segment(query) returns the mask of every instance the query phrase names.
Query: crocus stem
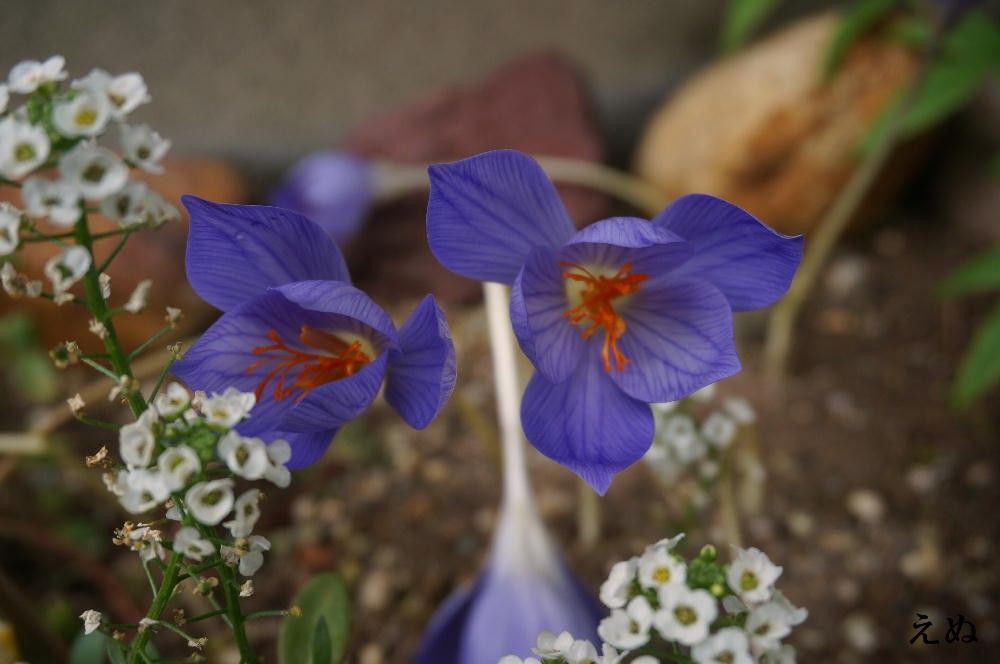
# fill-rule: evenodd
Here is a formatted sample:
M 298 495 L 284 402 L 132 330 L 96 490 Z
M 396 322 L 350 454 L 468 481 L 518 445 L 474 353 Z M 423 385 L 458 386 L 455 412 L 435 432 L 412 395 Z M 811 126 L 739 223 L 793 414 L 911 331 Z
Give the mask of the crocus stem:
M 509 504 L 532 504 L 523 445 L 521 439 L 519 396 L 520 389 L 516 364 L 517 356 L 509 314 L 509 296 L 505 286 L 497 283 L 483 283 L 484 297 L 489 331 L 498 416 L 503 454 L 504 501 Z
M 729 544 L 742 547 L 742 537 L 740 525 L 740 518 L 736 498 L 735 475 L 736 470 L 735 465 L 736 461 L 734 452 L 731 445 L 724 455 L 719 482 L 719 499 L 720 519 L 722 523 L 722 527 Z
M 172 596 L 177 583 L 180 570 L 180 555 L 172 553 L 158 589 L 146 617 L 151 620 L 159 621 Z M 129 664 L 138 664 L 144 657 L 144 652 L 150 637 L 150 629 L 145 629 L 137 635 L 129 650 Z
M 106 331 L 103 341 L 112 366 L 116 375 L 133 378 L 129 362 L 121 347 L 112 319 L 101 291 L 98 268 L 93 260 L 83 279 L 85 289 L 87 306 L 96 320 L 103 324 Z M 93 237 L 90 231 L 86 213 L 82 213 L 74 228 L 74 236 L 77 244 L 85 248 L 93 259 Z M 127 389 L 124 394 L 129 406 L 135 416 L 141 415 L 147 408 L 145 401 L 137 390 Z
M 585 549 L 592 549 L 600 539 L 602 520 L 601 508 L 598 495 L 584 480 L 578 480 L 578 506 L 577 511 L 578 533 L 578 540 Z

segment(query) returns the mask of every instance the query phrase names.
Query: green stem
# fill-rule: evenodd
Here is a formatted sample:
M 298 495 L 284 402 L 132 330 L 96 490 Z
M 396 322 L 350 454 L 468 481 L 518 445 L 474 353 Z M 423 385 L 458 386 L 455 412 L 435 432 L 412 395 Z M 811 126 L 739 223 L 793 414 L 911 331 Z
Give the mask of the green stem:
M 180 554 L 172 554 L 159 587 L 154 597 L 153 602 L 146 616 L 150 620 L 159 620 L 166 608 L 172 596 L 177 583 L 180 570 Z M 129 650 L 128 664 L 136 664 L 146 657 L 144 652 L 150 637 L 150 632 L 148 628 L 137 635 Z
M 132 377 L 132 372 L 127 358 L 121 347 L 112 319 L 109 314 L 107 304 L 102 295 L 99 279 L 99 272 L 92 260 L 91 265 L 83 279 L 85 288 L 87 305 L 94 317 L 105 326 L 107 332 L 103 341 L 114 371 L 119 376 Z M 93 244 L 94 238 L 91 234 L 85 212 L 77 222 L 73 233 L 78 245 L 84 247 L 93 257 Z M 145 401 L 137 390 L 126 390 L 126 399 L 131 410 L 136 417 L 142 414 L 147 408 Z
M 245 632 L 245 618 L 239 605 L 239 595 L 233 570 L 224 564 L 220 564 L 218 568 L 221 579 L 226 605 L 226 611 L 229 616 L 233 632 L 241 657 L 241 664 L 258 664 L 259 660 L 250 645 Z

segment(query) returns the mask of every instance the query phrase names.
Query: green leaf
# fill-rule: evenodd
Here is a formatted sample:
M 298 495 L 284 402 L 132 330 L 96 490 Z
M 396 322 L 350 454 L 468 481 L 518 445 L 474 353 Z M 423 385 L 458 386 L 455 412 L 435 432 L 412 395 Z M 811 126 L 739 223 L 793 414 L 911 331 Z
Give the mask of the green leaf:
M 977 256 L 964 264 L 943 281 L 939 288 L 939 292 L 942 297 L 952 298 L 974 292 L 1000 289 L 1000 247 Z
M 340 577 L 334 573 L 325 573 L 313 577 L 295 598 L 294 605 L 301 609 L 302 616 L 286 618 L 282 625 L 279 637 L 279 661 L 285 664 L 340 664 L 344 657 L 350 625 L 349 600 L 346 588 Z
M 766 19 L 778 6 L 782 0 L 730 0 L 723 21 L 721 40 L 722 49 L 726 52 L 731 52 L 743 46 Z
M 847 9 L 828 47 L 824 61 L 824 74 L 828 79 L 835 73 L 849 50 L 857 41 L 880 23 L 896 6 L 896 0 L 859 0 Z
M 125 658 L 119 643 L 112 639 L 105 637 L 106 649 L 109 661 L 113 664 L 125 664 Z
M 108 649 L 108 637 L 100 632 L 94 632 L 88 635 L 81 631 L 74 640 L 69 653 L 68 664 L 103 664 L 107 661 L 105 656 Z
M 967 408 L 978 398 L 1000 382 L 1000 305 L 998 305 L 976 331 L 971 345 L 962 360 L 951 394 L 951 401 L 954 407 L 961 409 Z
M 978 91 L 988 76 L 1000 66 L 1000 25 L 979 12 L 967 15 L 945 38 L 940 54 L 931 65 L 924 80 L 902 122 L 902 130 L 905 135 L 917 134 L 937 124 L 965 105 Z

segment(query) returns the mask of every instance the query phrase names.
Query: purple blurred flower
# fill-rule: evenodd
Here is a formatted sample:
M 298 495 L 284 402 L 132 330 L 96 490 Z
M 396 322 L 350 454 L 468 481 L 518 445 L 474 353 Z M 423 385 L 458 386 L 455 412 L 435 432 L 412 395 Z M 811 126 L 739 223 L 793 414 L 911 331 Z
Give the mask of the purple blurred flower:
M 360 229 L 371 204 L 373 181 L 373 175 L 369 164 L 365 160 L 347 153 L 335 151 L 326 151 L 313 154 L 303 159 L 291 168 L 284 180 L 271 194 L 271 202 L 276 206 L 292 210 L 316 222 L 335 240 L 339 242 L 350 238 Z
M 557 633 L 568 630 L 576 638 L 600 642 L 595 629 L 606 611 L 569 571 L 539 519 L 533 503 L 506 504 L 500 516 L 488 565 L 472 586 L 455 592 L 434 616 L 413 664 L 495 664 L 502 656 L 513 654 L 528 657 L 542 631 Z
M 779 235 L 746 212 L 718 198 L 695 194 L 678 199 L 651 221 L 627 217 L 608 218 L 576 232 L 551 182 L 534 159 L 505 149 L 430 168 L 431 188 L 427 219 L 429 245 L 440 262 L 450 270 L 473 279 L 512 284 L 511 318 L 520 346 L 537 369 L 523 396 L 521 415 L 525 435 L 539 451 L 577 473 L 602 495 L 615 474 L 641 457 L 652 442 L 654 421 L 648 403 L 673 401 L 741 370 L 733 342 L 732 312 L 760 308 L 775 302 L 787 289 L 801 258 L 802 238 Z
M 292 211 L 263 206 L 222 205 L 187 196 L 183 199 L 191 217 L 186 263 L 188 281 L 203 299 L 225 312 L 174 365 L 173 372 L 194 389 L 220 393 L 227 387 L 256 392 L 259 401 L 239 432 L 268 439 L 285 438 L 294 451 L 288 467 L 301 467 L 317 460 L 340 427 L 366 410 L 385 382 L 385 398 L 414 428 L 423 428 L 431 422 L 450 395 L 456 378 L 454 349 L 444 315 L 431 296 L 427 296 L 398 331 L 389 316 L 363 292 L 350 285 L 348 272 L 337 246 L 315 223 Z

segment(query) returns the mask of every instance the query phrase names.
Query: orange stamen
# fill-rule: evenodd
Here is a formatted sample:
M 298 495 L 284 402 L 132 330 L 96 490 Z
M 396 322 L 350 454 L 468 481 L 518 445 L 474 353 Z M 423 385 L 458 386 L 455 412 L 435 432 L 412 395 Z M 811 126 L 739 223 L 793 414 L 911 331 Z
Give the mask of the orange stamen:
M 349 343 L 334 335 L 309 326 L 301 326 L 299 340 L 303 346 L 321 351 L 317 353 L 295 349 L 288 346 L 273 329 L 267 332 L 267 337 L 274 343 L 255 347 L 253 351 L 254 355 L 268 356 L 253 363 L 245 371 L 250 373 L 263 366 L 276 362 L 255 389 L 255 394 L 259 400 L 268 384 L 276 379 L 273 395 L 277 401 L 288 397 L 297 390 L 303 391 L 295 401 L 300 401 L 314 388 L 352 375 L 371 361 L 371 357 L 363 351 L 360 339 Z M 297 372 L 289 383 L 289 377 L 293 372 Z
M 560 262 L 560 267 L 566 269 L 561 275 L 566 279 L 584 284 L 580 296 L 580 303 L 564 312 L 563 316 L 569 319 L 571 325 L 579 325 L 584 322 L 589 322 L 589 326 L 581 331 L 582 339 L 589 339 L 602 327 L 604 331 L 604 340 L 602 346 L 602 357 L 604 370 L 610 374 L 612 368 L 611 358 L 614 357 L 614 368 L 621 372 L 630 361 L 619 349 L 618 341 L 626 332 L 626 324 L 623 318 L 616 312 L 612 303 L 617 299 L 638 292 L 640 285 L 648 279 L 648 275 L 637 273 L 631 273 L 631 263 L 627 262 L 612 276 L 596 275 L 580 264 L 568 262 Z

